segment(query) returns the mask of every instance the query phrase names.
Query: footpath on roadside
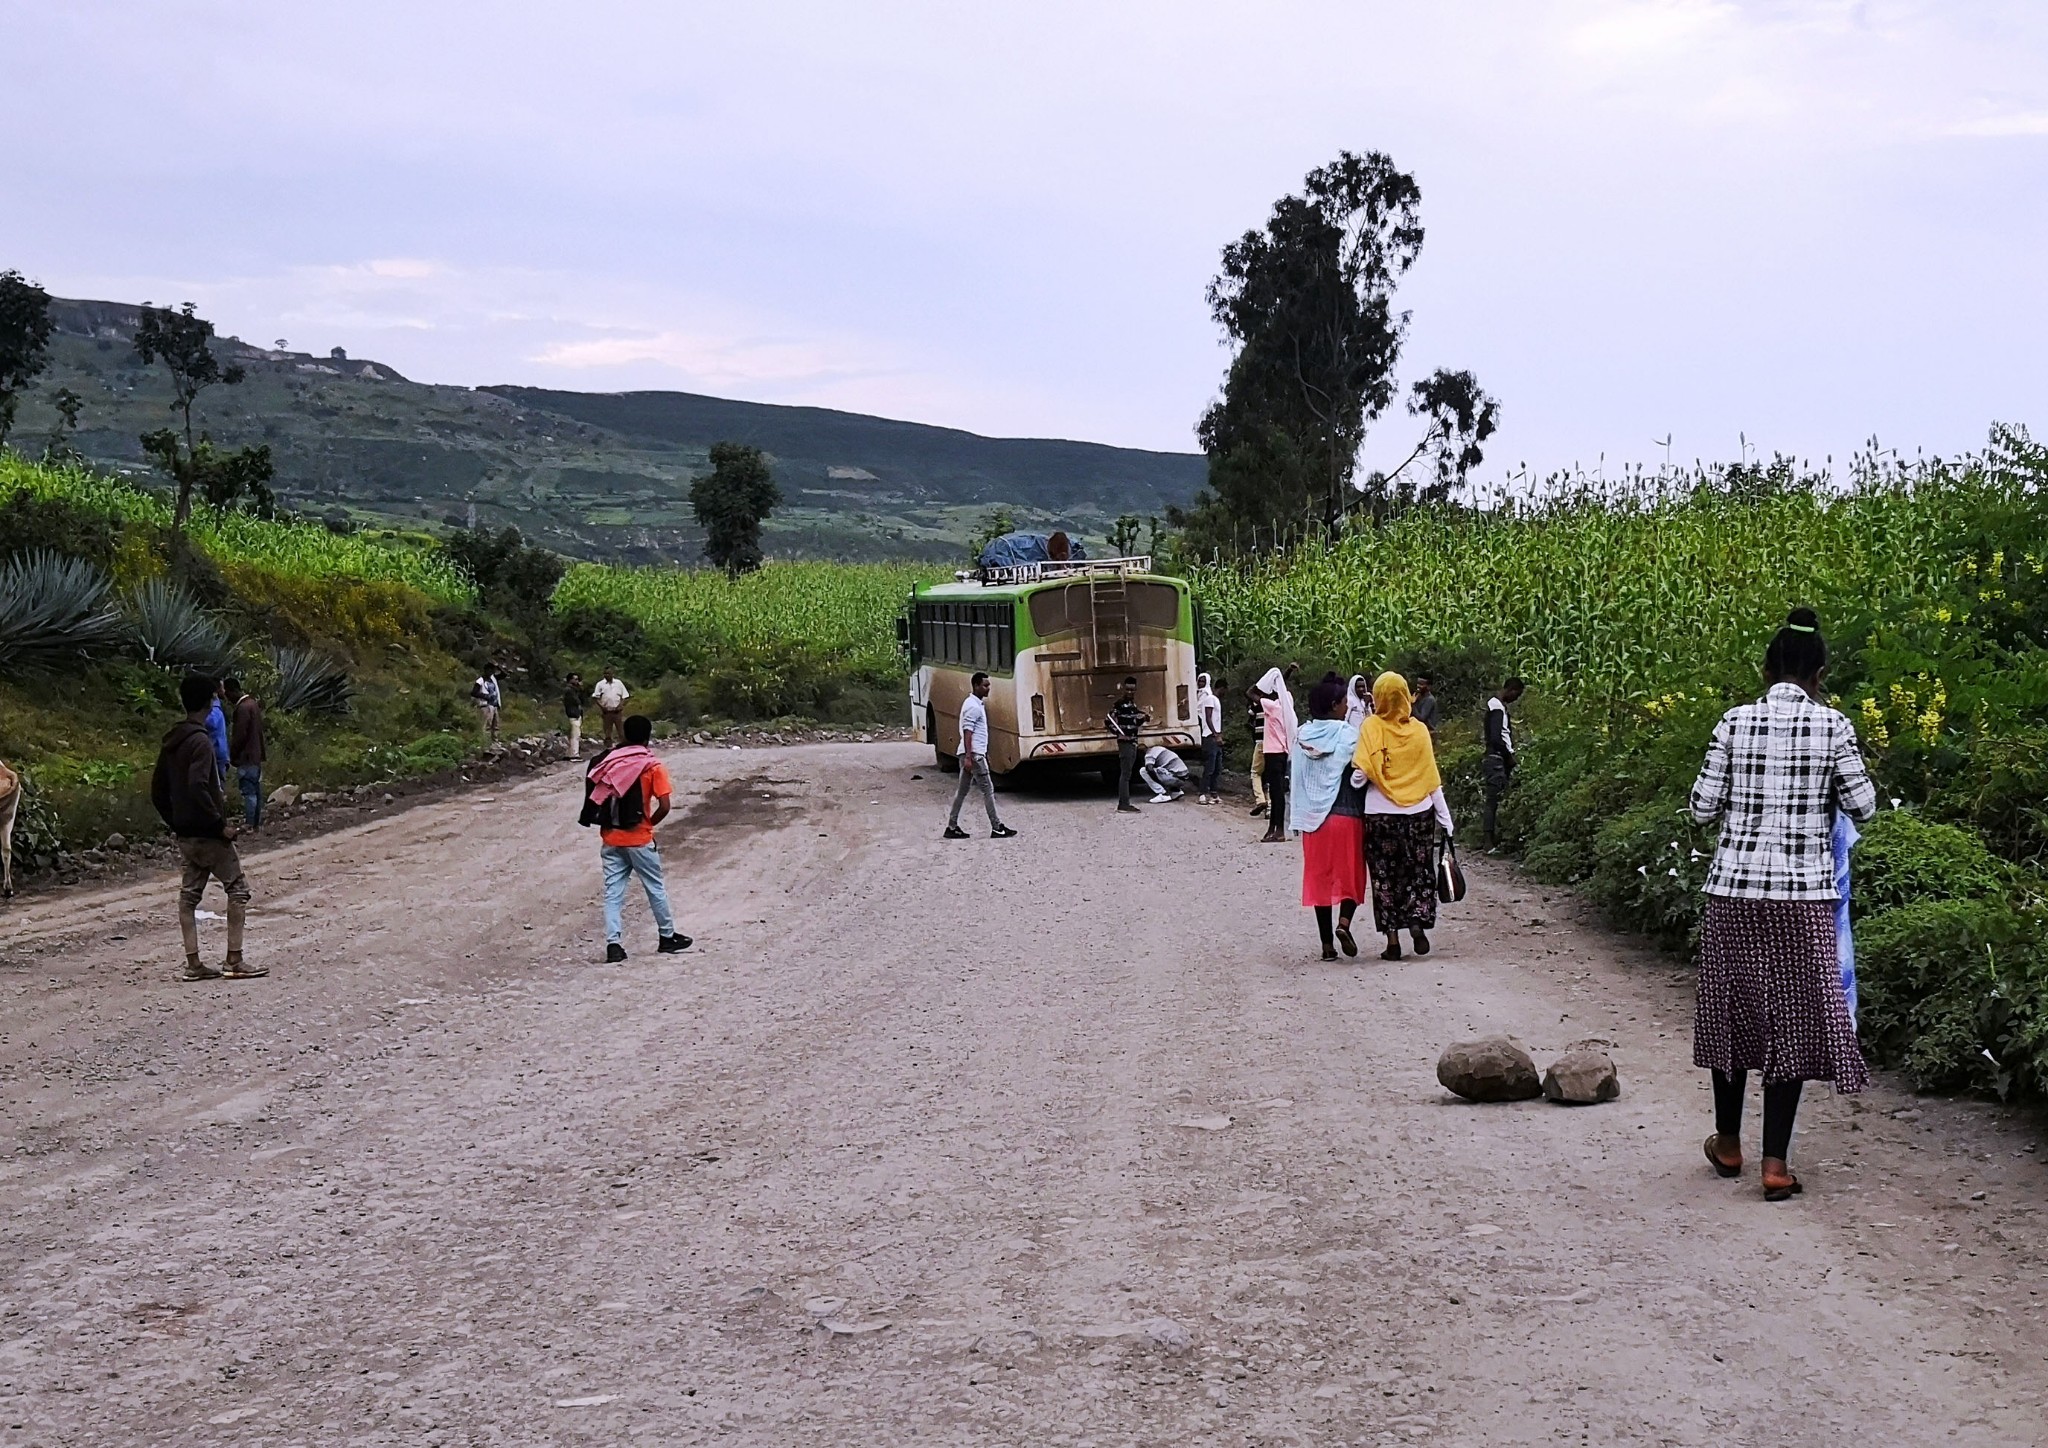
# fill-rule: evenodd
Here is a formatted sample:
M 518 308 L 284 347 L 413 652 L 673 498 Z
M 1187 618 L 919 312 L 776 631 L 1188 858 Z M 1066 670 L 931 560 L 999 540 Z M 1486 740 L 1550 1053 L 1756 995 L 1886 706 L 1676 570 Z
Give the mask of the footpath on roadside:
M 575 826 L 575 773 L 543 771 L 255 854 L 249 945 L 275 972 L 257 983 L 181 985 L 167 874 L 19 900 L 0 912 L 0 1081 L 10 1152 L 0 1172 L 0 1440 L 11 1443 L 426 1442 L 1052 1443 L 2039 1445 L 2048 1416 L 2048 1151 L 2027 1119 L 1984 1103 L 1812 1094 L 1793 1150 L 1806 1196 L 1766 1206 L 1754 1178 L 1719 1182 L 1698 1154 L 1711 1107 L 1690 1055 L 1688 970 L 1585 921 L 1569 898 L 1483 860 L 1427 959 L 1318 962 L 1294 845 L 1259 846 L 1243 813 L 1181 802 L 1122 817 L 1092 793 L 1006 793 L 1016 841 L 938 839 L 952 785 L 906 743 L 673 749 L 679 810 L 662 832 L 672 895 L 696 949 L 658 958 L 639 901 L 629 907 L 628 966 L 601 966 L 595 841 Z M 1434 1079 L 1444 1044 L 1498 1029 L 1527 1039 L 1539 1060 L 1585 1036 L 1612 1040 L 1622 1096 L 1594 1107 L 1461 1104 Z

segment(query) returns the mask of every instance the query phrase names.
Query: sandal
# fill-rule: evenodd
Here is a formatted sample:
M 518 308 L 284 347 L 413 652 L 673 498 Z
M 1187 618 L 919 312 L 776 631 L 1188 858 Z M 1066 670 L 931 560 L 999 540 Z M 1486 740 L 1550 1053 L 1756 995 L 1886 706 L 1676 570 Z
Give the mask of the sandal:
M 1739 1149 L 1733 1163 L 1729 1163 L 1716 1153 L 1715 1145 L 1722 1138 L 1716 1133 L 1706 1137 L 1703 1148 L 1704 1153 L 1717 1175 L 1723 1178 L 1735 1178 L 1741 1174 L 1742 1160 Z
M 1768 1202 L 1782 1201 L 1802 1193 L 1803 1187 L 1798 1177 L 1780 1163 L 1781 1177 L 1765 1167 L 1762 1177 L 1764 1199 Z
M 1334 934 L 1337 942 L 1347 957 L 1355 957 L 1358 953 L 1358 947 L 1348 922 L 1337 924 Z
M 269 975 L 268 966 L 247 966 L 239 952 L 231 952 L 226 958 L 220 973 L 221 978 L 232 980 L 256 979 Z

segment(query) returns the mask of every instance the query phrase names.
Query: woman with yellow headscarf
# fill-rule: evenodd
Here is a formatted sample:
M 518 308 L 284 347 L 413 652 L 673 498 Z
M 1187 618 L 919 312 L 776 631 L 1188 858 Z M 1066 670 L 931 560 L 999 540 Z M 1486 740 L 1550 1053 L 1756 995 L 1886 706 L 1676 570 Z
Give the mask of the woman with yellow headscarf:
M 1442 790 L 1429 729 L 1411 717 L 1411 694 L 1405 677 L 1389 671 L 1378 676 L 1373 687 L 1373 712 L 1364 719 L 1354 757 L 1353 783 L 1364 788 L 1365 854 L 1370 875 L 1375 926 L 1388 940 L 1381 959 L 1398 960 L 1404 957 L 1398 932 L 1408 929 L 1418 956 L 1431 952 L 1427 931 L 1435 927 L 1437 900 L 1433 857 L 1434 829 L 1439 824 L 1448 836 L 1455 830 Z

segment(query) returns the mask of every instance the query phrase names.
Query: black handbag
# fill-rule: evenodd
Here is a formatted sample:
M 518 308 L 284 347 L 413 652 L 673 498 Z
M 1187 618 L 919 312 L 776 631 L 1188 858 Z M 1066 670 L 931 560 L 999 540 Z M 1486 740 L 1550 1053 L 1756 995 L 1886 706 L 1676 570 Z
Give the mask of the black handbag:
M 1436 870 L 1436 887 L 1439 900 L 1448 903 L 1462 902 L 1467 892 L 1467 884 L 1457 857 L 1454 840 L 1451 836 L 1445 834 L 1439 848 Z

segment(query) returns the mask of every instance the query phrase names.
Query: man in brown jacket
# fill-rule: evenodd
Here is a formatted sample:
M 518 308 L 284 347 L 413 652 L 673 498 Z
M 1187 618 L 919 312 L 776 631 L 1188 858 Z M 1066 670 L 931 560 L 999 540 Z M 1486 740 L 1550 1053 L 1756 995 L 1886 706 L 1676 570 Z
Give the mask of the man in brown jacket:
M 244 691 L 237 678 L 230 676 L 222 681 L 222 694 L 231 701 L 230 727 L 230 764 L 235 774 L 247 830 L 260 830 L 262 805 L 262 768 L 266 757 L 263 709 L 255 696 Z
M 180 682 L 180 698 L 187 715 L 164 736 L 151 785 L 151 801 L 174 837 L 184 864 L 179 900 L 179 923 L 185 951 L 184 980 L 247 979 L 267 975 L 267 968 L 245 966 L 242 955 L 244 921 L 250 893 L 233 841 L 240 827 L 227 816 L 226 799 L 217 773 L 213 744 L 206 722 L 214 701 L 214 680 L 190 674 Z M 223 968 L 217 971 L 201 963 L 195 912 L 210 877 L 220 880 L 227 897 L 227 950 Z

